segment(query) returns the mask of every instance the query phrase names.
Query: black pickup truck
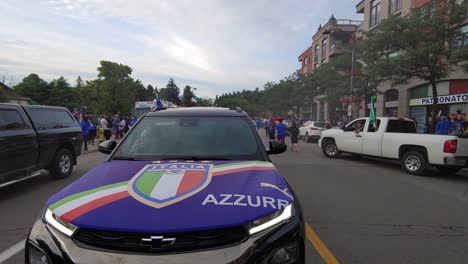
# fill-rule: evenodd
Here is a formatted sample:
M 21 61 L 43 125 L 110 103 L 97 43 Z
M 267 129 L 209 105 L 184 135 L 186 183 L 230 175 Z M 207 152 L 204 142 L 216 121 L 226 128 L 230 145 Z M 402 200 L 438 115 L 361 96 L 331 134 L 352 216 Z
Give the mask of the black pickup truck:
M 49 171 L 53 178 L 66 178 L 71 174 L 73 167 L 77 162 L 77 156 L 80 156 L 83 135 L 80 126 L 67 109 L 62 107 L 21 105 L 11 104 L 0 104 L 0 187 L 8 185 L 39 175 L 38 170 L 45 169 Z

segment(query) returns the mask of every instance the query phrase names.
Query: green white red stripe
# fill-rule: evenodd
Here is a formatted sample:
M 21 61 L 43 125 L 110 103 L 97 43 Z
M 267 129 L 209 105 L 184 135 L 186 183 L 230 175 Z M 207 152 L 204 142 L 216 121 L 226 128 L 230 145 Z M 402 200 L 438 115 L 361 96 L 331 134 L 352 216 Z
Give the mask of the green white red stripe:
M 218 176 L 233 173 L 255 170 L 276 170 L 273 164 L 269 162 L 249 161 L 247 162 L 233 163 L 229 164 L 225 164 L 217 166 L 215 166 L 213 172 L 213 176 Z
M 167 199 L 184 193 L 192 189 L 200 183 L 205 175 L 205 171 L 201 170 L 191 169 L 190 172 L 181 172 L 171 173 L 163 171 L 147 172 L 142 176 L 136 184 L 137 189 L 141 191 L 144 194 L 156 199 L 161 200 Z
M 76 218 L 90 211 L 115 201 L 128 197 L 127 186 L 128 181 L 116 183 L 74 194 L 58 201 L 50 206 L 49 209 L 58 217 L 67 222 L 71 222 Z

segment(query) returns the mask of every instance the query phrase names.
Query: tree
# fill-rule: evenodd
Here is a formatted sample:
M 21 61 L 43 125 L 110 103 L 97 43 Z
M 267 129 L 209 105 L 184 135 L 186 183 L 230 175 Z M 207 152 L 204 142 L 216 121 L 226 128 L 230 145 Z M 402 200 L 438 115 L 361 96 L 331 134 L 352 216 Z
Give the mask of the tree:
M 193 95 L 192 88 L 188 85 L 184 87 L 182 98 L 182 102 L 184 106 L 189 106 L 191 105 L 190 101 Z
M 467 48 L 451 48 L 449 43 L 457 39 L 458 30 L 465 20 L 467 7 L 465 1 L 446 0 L 433 1 L 424 8 L 417 10 L 407 16 L 393 16 L 383 21 L 376 30 L 368 32 L 367 37 L 363 44 L 363 58 L 366 64 L 366 71 L 379 82 L 390 81 L 392 85 L 405 84 L 414 79 L 419 79 L 431 85 L 433 97 L 432 114 L 431 120 L 433 133 L 436 125 L 436 116 L 439 111 L 438 103 L 437 82 L 450 77 L 451 73 L 457 69 L 468 70 L 465 63 L 468 59 L 468 53 Z
M 84 83 L 81 77 L 79 75 L 76 80 L 76 84 L 75 87 L 77 88 L 81 88 L 84 84 Z
M 148 91 L 148 95 L 152 98 L 149 100 L 153 100 L 155 97 L 155 90 L 151 84 L 148 84 L 147 88 L 146 88 Z
M 32 73 L 27 76 L 19 83 L 12 88 L 19 94 L 30 98 L 37 103 L 46 105 L 49 104 L 49 100 L 51 93 L 51 88 L 49 84 L 38 76 L 37 74 Z
M 50 88 L 50 94 L 48 99 L 48 103 L 49 105 L 60 106 L 71 108 L 71 104 L 73 104 L 74 97 L 72 96 L 71 87 L 67 80 L 62 76 L 57 79 L 52 80 L 49 84 Z
M 179 99 L 180 90 L 176 84 L 173 78 L 170 78 L 165 88 L 160 88 L 160 94 L 161 98 L 165 100 L 173 103 L 179 105 L 180 103 L 180 97 Z
M 134 83 L 136 95 L 136 101 L 150 101 L 154 99 L 154 90 L 151 85 L 148 86 L 151 87 L 152 91 L 148 90 L 141 82 L 140 80 L 136 80 Z
M 95 84 L 97 87 L 97 93 L 99 100 L 98 111 L 102 113 L 130 112 L 134 105 L 135 99 L 135 87 L 133 79 L 131 78 L 132 70 L 129 66 L 109 61 L 100 61 L 100 67 L 98 67 L 98 80 Z

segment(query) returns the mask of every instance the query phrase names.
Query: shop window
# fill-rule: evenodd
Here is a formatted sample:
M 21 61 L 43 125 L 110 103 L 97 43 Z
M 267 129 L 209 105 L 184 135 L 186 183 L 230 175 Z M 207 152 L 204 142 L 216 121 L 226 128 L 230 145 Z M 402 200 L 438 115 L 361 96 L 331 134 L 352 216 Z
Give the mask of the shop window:
M 419 98 L 423 98 L 428 96 L 428 86 L 426 85 L 421 85 L 423 86 L 416 87 L 412 89 L 411 90 L 411 97 L 412 99 Z

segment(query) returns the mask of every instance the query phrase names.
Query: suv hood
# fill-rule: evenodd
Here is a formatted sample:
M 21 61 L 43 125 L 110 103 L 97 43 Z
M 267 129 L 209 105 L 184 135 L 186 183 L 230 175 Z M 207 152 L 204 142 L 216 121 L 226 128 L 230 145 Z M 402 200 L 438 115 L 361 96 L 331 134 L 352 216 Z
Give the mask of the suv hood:
M 56 216 L 79 227 L 98 230 L 130 232 L 159 233 L 180 232 L 222 228 L 243 225 L 271 214 L 293 202 L 293 197 L 283 177 L 279 174 L 272 163 L 259 161 L 207 161 L 203 162 L 169 161 L 109 161 L 103 163 L 83 176 L 78 180 L 51 197 L 47 202 L 47 206 Z

